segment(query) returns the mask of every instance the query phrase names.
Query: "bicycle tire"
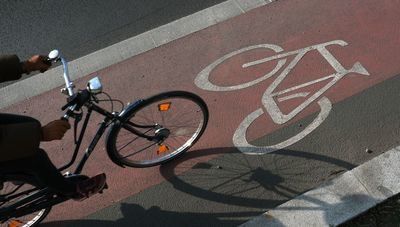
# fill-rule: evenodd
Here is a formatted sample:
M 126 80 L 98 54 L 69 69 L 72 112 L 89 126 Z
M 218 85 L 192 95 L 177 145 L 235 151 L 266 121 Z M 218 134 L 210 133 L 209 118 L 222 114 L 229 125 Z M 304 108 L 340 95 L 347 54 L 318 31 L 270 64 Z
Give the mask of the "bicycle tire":
M 28 176 L 20 175 L 2 175 L 0 181 L 1 185 L 0 190 L 0 209 L 7 207 L 7 204 L 12 203 L 34 192 L 36 192 L 35 188 L 39 191 L 39 184 L 32 178 Z M 50 213 L 52 206 L 45 208 L 20 217 L 0 217 L 0 227 L 5 226 L 25 226 L 27 227 L 32 226 L 36 226 Z M 11 200 L 7 201 L 7 198 L 11 198 L 12 195 L 16 195 L 19 192 L 19 196 Z M 14 192 L 11 195 L 10 192 Z M 23 218 L 28 217 L 30 218 Z
M 181 155 L 194 145 L 203 134 L 208 122 L 209 113 L 206 103 L 198 96 L 192 93 L 183 91 L 172 91 L 155 95 L 145 100 L 139 101 L 126 107 L 124 111 L 119 115 L 120 121 L 114 122 L 109 130 L 106 141 L 107 153 L 114 162 L 122 166 L 137 167 L 141 168 L 153 166 L 165 163 Z M 152 128 L 141 129 L 141 133 L 151 136 L 165 136 L 164 140 L 158 142 L 152 141 L 134 134 L 123 128 L 132 122 L 143 125 L 152 125 Z M 161 110 L 159 105 L 168 105 L 168 110 Z M 194 114 L 196 119 L 188 118 L 189 114 Z M 130 137 L 127 143 L 125 137 Z M 122 153 L 128 150 L 130 154 Z M 121 147 L 121 143 L 126 144 Z M 129 149 L 125 149 L 128 145 Z

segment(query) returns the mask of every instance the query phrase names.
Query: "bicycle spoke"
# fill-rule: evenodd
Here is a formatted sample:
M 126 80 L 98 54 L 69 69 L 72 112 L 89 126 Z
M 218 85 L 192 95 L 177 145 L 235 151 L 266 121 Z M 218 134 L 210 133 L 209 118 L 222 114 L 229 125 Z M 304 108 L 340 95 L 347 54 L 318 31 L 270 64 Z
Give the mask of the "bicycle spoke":
M 35 208 L 38 204 L 39 200 L 29 200 L 28 198 L 35 193 L 39 189 L 36 186 L 24 177 L 13 176 L 9 176 L 4 178 L 7 179 L 4 183 L 2 189 L 0 190 L 2 201 L 0 207 L 5 213 L 8 207 L 8 212 L 14 215 L 18 215 L 18 218 L 3 219 L 3 224 L 7 226 L 31 226 L 36 224 L 40 222 L 48 213 L 50 208 Z M 9 178 L 15 179 L 13 180 L 7 178 Z
M 136 140 L 140 138 L 141 138 L 138 134 L 134 139 L 124 146 L 122 146 L 124 147 L 119 150 L 121 150 L 126 147 L 126 146 L 130 144 Z M 153 130 L 153 128 L 149 129 L 143 133 L 142 134 L 146 135 L 147 133 Z M 127 135 L 131 135 L 133 134 L 129 134 Z
M 127 155 L 121 158 L 126 158 L 139 153 L 147 149 L 148 148 L 149 148 L 154 145 L 157 144 L 156 142 L 144 148 L 142 148 L 142 149 L 131 154 Z
M 131 140 L 131 141 L 126 144 L 121 148 L 117 149 L 120 151 L 122 150 L 130 144 L 135 141 L 139 138 L 141 137 L 137 137 Z
M 129 166 L 138 167 L 152 166 L 167 161 L 184 152 L 193 145 L 205 129 L 208 119 L 208 113 L 207 108 L 199 97 L 187 92 L 167 92 L 150 98 L 146 100 L 136 109 L 129 113 L 132 130 L 128 130 L 135 134 L 141 131 L 139 126 L 146 125 L 153 125 L 157 126 L 145 134 L 151 137 L 153 136 L 156 140 L 152 142 L 145 138 L 132 138 L 128 139 L 122 138 L 115 140 L 115 146 L 110 148 L 115 150 L 121 162 Z M 116 131 L 113 136 L 118 137 L 125 137 L 121 131 Z

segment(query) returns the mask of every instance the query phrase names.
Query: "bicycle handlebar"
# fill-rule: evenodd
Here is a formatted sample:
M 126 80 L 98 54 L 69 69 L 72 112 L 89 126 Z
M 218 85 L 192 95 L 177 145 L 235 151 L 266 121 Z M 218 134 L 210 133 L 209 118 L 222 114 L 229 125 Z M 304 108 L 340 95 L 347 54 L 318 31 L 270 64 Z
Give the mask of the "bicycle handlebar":
M 68 66 L 68 62 L 66 61 L 58 50 L 52 50 L 48 55 L 48 61 L 52 62 L 56 62 L 61 61 L 61 62 L 63 66 L 63 76 L 66 87 L 65 88 L 67 89 L 68 93 L 69 96 L 73 96 L 75 93 L 73 89 L 74 89 L 74 85 L 71 81 L 69 75 Z
M 58 50 L 52 50 L 48 55 L 48 59 L 46 60 L 50 63 L 52 62 L 56 62 L 60 61 L 62 63 L 63 69 L 63 76 L 65 84 L 65 88 L 63 89 L 68 92 L 67 96 L 71 97 L 75 95 L 74 88 L 75 87 L 72 81 L 70 80 L 68 68 L 68 62 L 66 61 Z M 68 114 L 69 111 L 73 111 L 75 110 L 77 105 L 75 100 L 73 97 L 66 105 L 62 107 L 62 110 L 65 110 L 67 108 L 69 109 L 64 115 L 61 119 L 69 120 L 68 119 L 70 116 Z
M 89 91 L 85 90 L 83 90 L 79 92 L 68 98 L 68 103 L 61 108 L 63 110 L 64 110 L 69 107 L 73 107 L 73 109 L 71 108 L 69 109 L 74 110 L 80 109 L 89 99 L 90 101 L 90 95 Z

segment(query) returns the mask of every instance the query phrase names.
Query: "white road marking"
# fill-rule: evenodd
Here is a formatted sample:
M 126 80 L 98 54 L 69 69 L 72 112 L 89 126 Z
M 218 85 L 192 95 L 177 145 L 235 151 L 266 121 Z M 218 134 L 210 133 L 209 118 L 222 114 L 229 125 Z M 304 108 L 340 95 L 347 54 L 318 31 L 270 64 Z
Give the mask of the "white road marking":
M 242 89 L 253 86 L 254 85 L 271 77 L 286 63 L 286 59 L 280 60 L 272 71 L 257 79 L 249 82 L 234 86 L 229 86 L 225 87 L 212 84 L 209 79 L 209 74 L 210 76 L 211 71 L 215 69 L 215 67 L 222 63 L 226 60 L 232 57 L 241 53 L 255 49 L 261 48 L 265 48 L 270 49 L 277 53 L 283 51 L 283 49 L 277 45 L 265 44 L 251 46 L 234 51 L 218 59 L 209 65 L 199 73 L 195 79 L 195 83 L 199 88 L 210 91 L 230 91 Z
M 316 100 L 319 105 L 321 110 L 317 117 L 304 130 L 284 141 L 274 145 L 257 147 L 250 144 L 246 138 L 246 132 L 248 128 L 258 117 L 262 116 L 265 112 L 261 107 L 247 116 L 238 127 L 233 136 L 233 144 L 242 152 L 248 154 L 266 154 L 289 146 L 299 141 L 316 129 L 327 117 L 332 107 L 330 100 L 322 95 L 345 76 L 351 73 L 356 73 L 362 75 L 369 75 L 368 71 L 358 62 L 353 65 L 351 69 L 345 69 L 341 63 L 326 49 L 326 46 L 333 45 L 345 46 L 349 44 L 342 40 L 336 40 L 315 45 L 293 51 L 282 53 L 283 48 L 279 46 L 271 44 L 263 44 L 246 47 L 232 52 L 216 60 L 199 73 L 194 82 L 199 88 L 210 91 L 230 91 L 242 89 L 250 87 L 271 77 L 281 69 L 284 65 L 288 56 L 295 55 L 294 59 L 288 64 L 272 83 L 268 86 L 261 99 L 262 104 L 267 113 L 270 115 L 274 123 L 279 124 L 284 124 L 291 120 Z M 278 60 L 277 64 L 272 71 L 259 78 L 249 82 L 238 85 L 224 87 L 213 84 L 209 79 L 210 73 L 219 65 L 224 63 L 227 59 L 247 51 L 253 50 L 260 48 L 265 48 L 270 49 L 279 54 L 243 64 L 241 68 L 246 68 L 276 60 Z M 280 91 L 274 91 L 284 80 L 303 57 L 310 51 L 318 51 L 332 67 L 336 72 L 333 74 L 326 76 Z M 280 103 L 295 98 L 308 97 L 308 98 L 289 113 L 285 114 L 281 111 L 275 100 L 276 98 Z M 330 80 L 326 85 L 310 96 L 310 92 L 290 93 L 296 90 L 321 82 Z M 277 96 L 288 94 L 282 97 Z
M 309 134 L 319 126 L 327 117 L 329 113 L 332 108 L 332 104 L 326 97 L 322 97 L 318 102 L 321 109 L 318 115 L 313 121 L 312 123 L 308 125 L 305 129 L 296 135 L 286 140 L 274 145 L 264 146 L 256 146 L 249 144 L 246 138 L 246 132 L 248 128 L 257 118 L 261 116 L 264 112 L 261 108 L 247 116 L 239 126 L 235 132 L 233 136 L 233 140 L 234 146 L 242 152 L 246 154 L 253 155 L 260 155 L 270 153 L 287 147 L 299 141 Z
M 181 38 L 192 34 L 198 31 L 247 12 L 256 8 L 269 4 L 271 0 L 228 0 L 221 3 L 156 28 L 107 47 L 75 60 L 69 62 L 70 75 L 73 80 L 83 77 L 125 60 Z M 4 108 L 63 85 L 62 74 L 62 68 L 59 66 L 48 71 L 43 74 L 33 76 L 0 89 L 0 97 L 2 97 L 0 104 L 0 108 Z

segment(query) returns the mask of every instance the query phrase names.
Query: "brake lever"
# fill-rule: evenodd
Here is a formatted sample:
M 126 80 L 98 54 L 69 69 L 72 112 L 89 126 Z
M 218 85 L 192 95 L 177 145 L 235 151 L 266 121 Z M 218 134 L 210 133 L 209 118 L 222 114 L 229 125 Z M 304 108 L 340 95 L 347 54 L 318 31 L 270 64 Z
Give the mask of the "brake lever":
M 67 104 L 62 107 L 61 108 L 62 112 L 63 111 L 68 108 L 68 107 L 74 105 L 75 103 L 76 105 L 78 100 L 76 95 L 73 96 L 69 97 L 70 100 L 71 98 L 71 100 L 67 102 Z

